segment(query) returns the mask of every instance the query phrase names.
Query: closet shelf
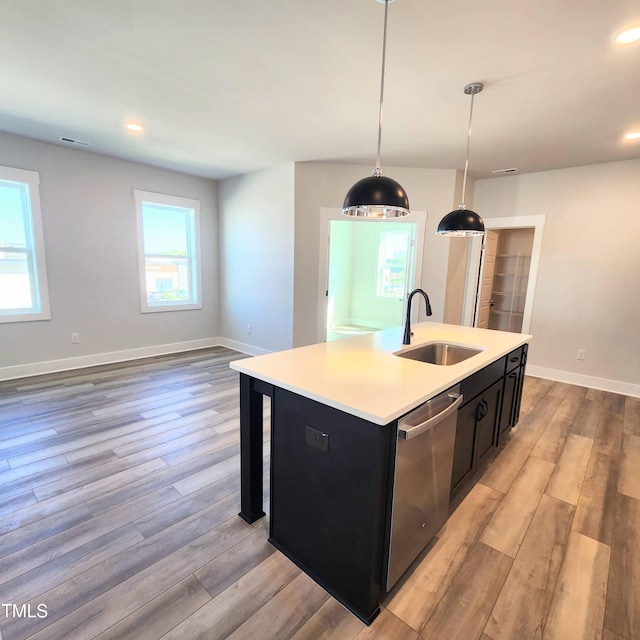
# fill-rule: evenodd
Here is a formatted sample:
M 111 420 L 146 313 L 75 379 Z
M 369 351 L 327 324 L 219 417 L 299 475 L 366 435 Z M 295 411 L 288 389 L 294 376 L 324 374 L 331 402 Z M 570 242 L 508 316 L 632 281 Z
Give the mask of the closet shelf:
M 502 315 L 513 316 L 523 316 L 524 312 L 513 311 L 505 310 L 500 310 L 491 309 L 490 314 Z

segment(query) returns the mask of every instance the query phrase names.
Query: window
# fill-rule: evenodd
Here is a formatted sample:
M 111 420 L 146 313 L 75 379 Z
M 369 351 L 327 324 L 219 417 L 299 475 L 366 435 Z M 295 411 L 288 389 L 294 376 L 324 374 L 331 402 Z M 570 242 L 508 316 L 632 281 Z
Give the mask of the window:
M 156 193 L 134 190 L 138 225 L 139 269 L 142 313 L 149 312 L 194 309 L 202 308 L 200 277 L 199 224 L 199 201 Z
M 384 298 L 403 298 L 405 294 L 407 275 L 407 262 L 410 245 L 410 233 L 406 231 L 382 231 L 379 236 L 376 288 L 376 296 Z
M 51 319 L 50 315 L 39 194 L 39 173 L 6 167 L 0 167 L 0 323 Z

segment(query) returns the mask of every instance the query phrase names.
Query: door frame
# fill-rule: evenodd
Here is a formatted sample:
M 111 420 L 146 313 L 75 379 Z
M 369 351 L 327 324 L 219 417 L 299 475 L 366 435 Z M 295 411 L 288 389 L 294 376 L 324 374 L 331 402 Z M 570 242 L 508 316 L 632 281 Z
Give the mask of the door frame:
M 541 215 L 483 218 L 485 229 L 490 230 L 525 228 L 534 228 L 534 234 L 528 284 L 526 293 L 522 327 L 522 333 L 529 333 L 531 323 L 535 289 L 538 272 L 546 215 Z M 471 245 L 468 253 L 467 272 L 463 310 L 463 326 L 473 326 L 478 290 L 478 276 L 482 267 L 481 261 L 484 236 L 471 238 Z
M 417 224 L 415 240 L 413 274 L 413 288 L 421 287 L 422 267 L 427 211 L 412 211 L 410 215 L 404 218 L 393 219 L 353 218 L 344 216 L 341 209 L 321 207 L 320 212 L 320 237 L 318 280 L 317 338 L 318 342 L 326 342 L 327 306 L 328 301 L 326 294 L 328 286 L 329 264 L 329 242 L 330 220 L 349 221 L 360 224 L 375 224 L 381 221 L 399 223 L 413 223 Z
M 487 250 L 487 233 L 482 239 L 480 254 L 480 260 L 477 283 L 477 290 L 474 308 L 473 309 L 472 324 L 475 328 L 478 325 L 479 313 L 482 300 L 482 284 L 485 276 L 486 262 L 485 258 Z M 494 257 L 494 273 L 495 271 L 495 260 L 497 257 L 497 251 L 499 240 L 499 233 L 495 232 L 498 234 L 495 248 L 496 254 Z M 487 229 L 485 226 L 487 232 L 495 231 L 492 229 Z M 487 318 L 487 327 L 488 325 L 489 315 Z

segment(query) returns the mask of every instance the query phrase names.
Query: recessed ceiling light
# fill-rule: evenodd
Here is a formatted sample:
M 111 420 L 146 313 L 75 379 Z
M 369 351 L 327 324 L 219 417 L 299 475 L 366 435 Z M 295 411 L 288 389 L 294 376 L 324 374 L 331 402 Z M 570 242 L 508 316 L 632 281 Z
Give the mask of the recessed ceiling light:
M 635 131 L 625 134 L 624 138 L 627 140 L 640 140 L 640 131 Z
M 640 39 L 640 25 L 626 30 L 620 33 L 616 38 L 616 42 L 619 44 L 626 44 L 634 42 Z
M 129 131 L 136 132 L 142 132 L 144 129 L 144 125 L 134 122 L 125 122 L 125 126 Z

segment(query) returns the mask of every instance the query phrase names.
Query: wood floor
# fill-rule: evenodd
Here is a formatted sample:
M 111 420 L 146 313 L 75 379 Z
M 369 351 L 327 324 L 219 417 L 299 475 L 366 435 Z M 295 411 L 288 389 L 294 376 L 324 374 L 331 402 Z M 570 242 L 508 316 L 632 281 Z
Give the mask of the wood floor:
M 266 518 L 250 526 L 239 518 L 238 377 L 227 365 L 240 354 L 219 348 L 0 384 L 0 639 L 11 640 L 250 638 L 286 638 L 484 640 L 579 639 L 639 640 L 640 632 L 640 400 L 527 377 L 519 426 L 409 575 L 387 598 L 381 614 L 368 629 L 267 542 Z

